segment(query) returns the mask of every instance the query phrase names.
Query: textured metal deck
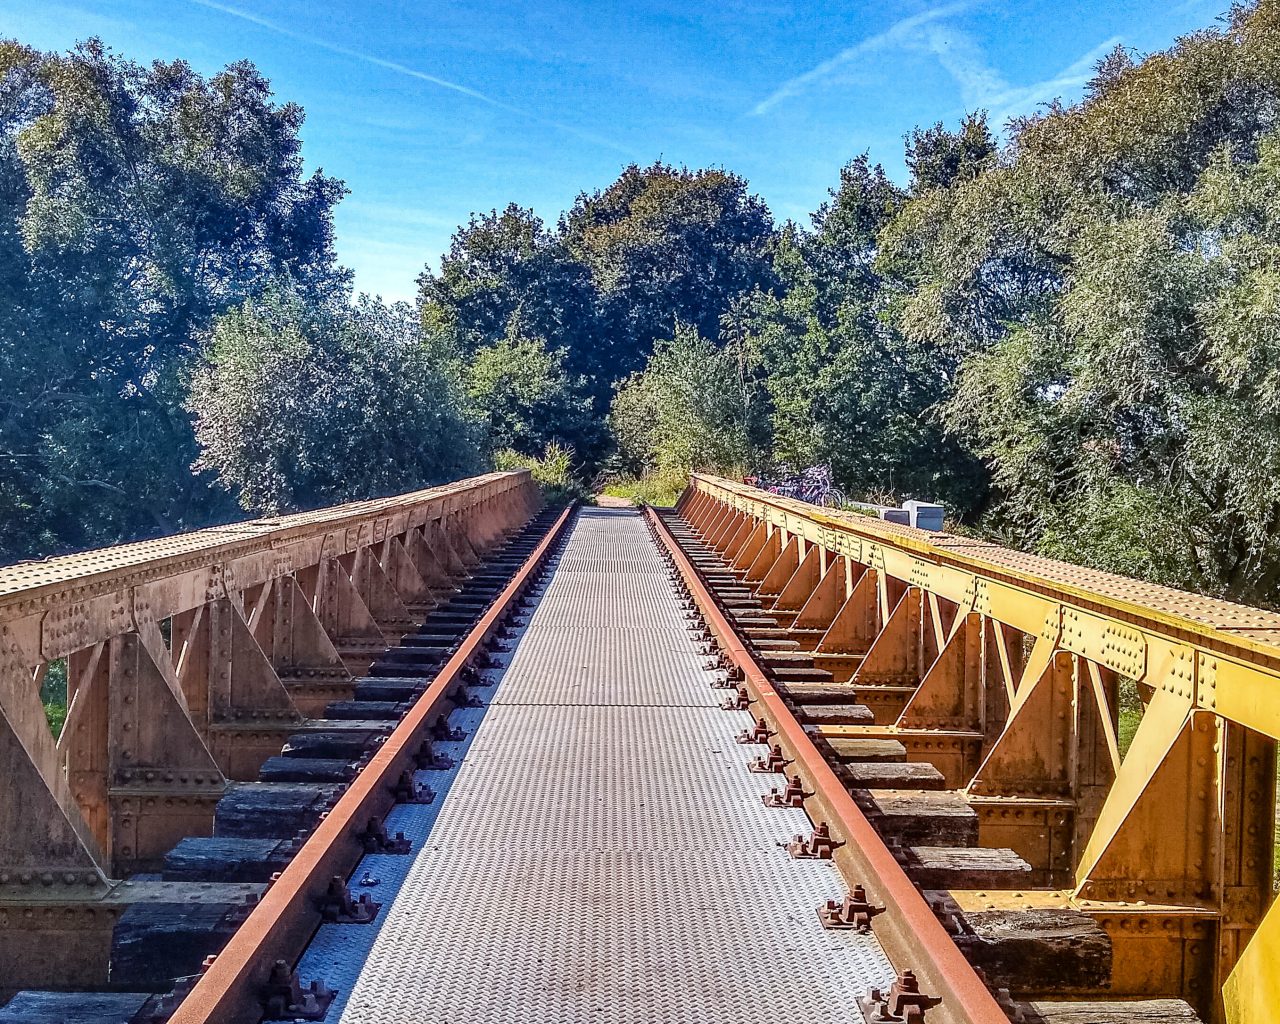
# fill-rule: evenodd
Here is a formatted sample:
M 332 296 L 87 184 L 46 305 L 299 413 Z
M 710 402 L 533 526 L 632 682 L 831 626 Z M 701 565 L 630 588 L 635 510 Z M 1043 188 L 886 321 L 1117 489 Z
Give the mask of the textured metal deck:
M 725 711 L 687 631 L 663 562 L 638 513 L 590 509 L 580 513 L 505 666 L 489 673 L 488 708 L 455 712 L 451 721 L 468 729 L 469 740 L 440 746 L 462 760 L 453 770 L 419 774 L 445 797 L 428 806 L 399 806 L 387 823 L 414 838 L 413 857 L 370 856 L 358 872 L 379 880 L 368 891 L 386 903 L 374 925 L 324 925 L 298 968 L 303 979 L 322 978 L 341 991 L 327 1020 L 364 1024 L 473 1024 L 522 1020 L 574 1024 L 709 1022 L 760 1024 L 860 1021 L 855 998 L 893 978 L 875 937 L 823 931 L 814 910 L 844 889 L 830 863 L 791 861 L 784 843 L 811 826 L 802 811 L 768 809 L 759 799 L 779 778 L 748 773 L 744 762 L 760 748 L 738 746 L 733 737 L 751 722 L 749 713 Z

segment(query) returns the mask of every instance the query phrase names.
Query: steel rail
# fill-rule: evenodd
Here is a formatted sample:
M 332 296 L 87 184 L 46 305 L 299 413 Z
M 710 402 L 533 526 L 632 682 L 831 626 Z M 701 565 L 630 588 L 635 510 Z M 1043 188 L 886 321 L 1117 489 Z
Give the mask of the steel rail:
M 731 625 L 712 592 L 665 523 L 650 507 L 644 510 L 657 538 L 667 550 L 722 653 L 739 669 L 752 700 L 752 709 L 763 717 L 791 763 L 787 772 L 799 774 L 806 791 L 805 808 L 814 822 L 825 821 L 839 844 L 833 858 L 847 884 L 865 886 L 870 900 L 885 905 L 885 912 L 876 918 L 875 934 L 897 970 L 913 970 L 925 993 L 942 997 L 942 1004 L 929 1012 L 929 1020 L 954 1024 L 1008 1024 L 1008 1017 L 935 916 L 921 895 Z
M 359 775 L 353 781 L 223 949 L 205 971 L 171 1017 L 170 1024 L 245 1024 L 262 1018 L 261 994 L 277 959 L 293 964 L 321 920 L 319 902 L 333 876 L 347 878 L 365 852 L 358 836 L 372 817 L 382 817 L 396 803 L 391 787 L 411 762 L 434 716 L 450 703 L 450 694 L 471 660 L 480 652 L 516 600 L 523 594 L 563 531 L 574 509 L 567 507 L 535 549 Z

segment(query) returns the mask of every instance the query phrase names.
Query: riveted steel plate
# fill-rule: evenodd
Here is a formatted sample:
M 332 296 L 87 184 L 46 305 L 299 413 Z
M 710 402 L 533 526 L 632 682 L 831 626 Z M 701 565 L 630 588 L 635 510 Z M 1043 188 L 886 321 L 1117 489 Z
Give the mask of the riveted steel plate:
M 822 930 L 814 908 L 844 890 L 830 863 L 791 861 L 784 843 L 811 826 L 803 811 L 767 809 L 759 798 L 782 777 L 751 774 L 744 765 L 759 749 L 734 742 L 752 716 L 719 710 L 711 672 L 696 651 L 642 521 L 633 511 L 582 512 L 541 599 L 497 668 L 486 673 L 488 708 L 456 712 L 450 721 L 475 733 L 452 748 L 463 761 L 448 771 L 418 773 L 442 795 L 432 805 L 397 807 L 388 824 L 415 839 L 413 857 L 367 857 L 356 874 L 370 873 L 374 898 L 387 902 L 373 926 L 324 925 L 298 968 L 303 979 L 321 978 L 341 991 L 327 1019 L 355 1024 L 474 1024 L 523 1020 L 572 1024 L 804 1021 L 808 1024 L 860 1021 L 856 997 L 893 979 L 876 938 Z M 597 556 L 610 564 L 603 574 L 587 564 Z M 604 584 L 621 602 L 593 593 Z

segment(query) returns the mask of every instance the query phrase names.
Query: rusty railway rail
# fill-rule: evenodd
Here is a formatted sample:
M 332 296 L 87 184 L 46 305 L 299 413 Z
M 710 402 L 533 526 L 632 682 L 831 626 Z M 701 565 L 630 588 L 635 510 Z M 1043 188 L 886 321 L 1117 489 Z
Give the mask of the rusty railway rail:
M 169 1019 L 172 1024 L 230 1024 L 256 1020 L 262 1013 L 262 995 L 278 960 L 291 967 L 321 919 L 319 905 L 332 877 L 347 878 L 366 849 L 363 838 L 372 818 L 380 821 L 395 802 L 394 784 L 406 770 L 411 770 L 418 749 L 427 738 L 431 721 L 453 705 L 452 692 L 484 653 L 495 631 L 503 624 L 556 543 L 573 510 L 567 507 L 516 574 L 331 810 L 223 950 L 217 955 Z
M 751 708 L 768 726 L 767 742 L 779 744 L 790 763 L 787 773 L 799 778 L 805 794 L 805 808 L 818 826 L 827 826 L 836 845 L 833 858 L 850 888 L 862 886 L 869 902 L 882 908 L 874 931 L 897 968 L 913 972 L 923 991 L 942 1000 L 928 1018 L 947 1024 L 1007 1024 L 1008 1017 L 951 939 L 800 723 L 750 650 L 742 642 L 713 593 L 661 518 L 650 508 L 645 512 L 651 529 L 668 556 L 715 643 L 734 668 L 750 694 Z
M 458 583 L 541 506 L 541 495 L 526 471 L 493 474 L 400 496 L 219 528 L 0 569 L 0 769 L 6 784 L 0 807 L 0 993 L 49 985 L 92 988 L 107 985 L 114 932 L 137 903 L 178 900 L 220 906 L 254 896 L 253 887 L 166 883 L 122 884 L 133 873 L 158 871 L 179 839 L 210 835 L 217 808 L 238 782 L 258 779 L 259 768 L 292 736 L 316 728 L 326 708 L 350 701 L 370 665 L 420 625 L 425 615 L 454 601 Z M 51 734 L 38 693 L 53 665 L 66 672 L 69 709 L 60 737 Z
M 894 828 L 895 803 L 908 803 L 847 751 L 885 741 L 902 744 L 911 770 L 899 772 L 916 807 L 974 815 L 977 829 L 966 841 L 948 840 L 969 870 L 915 856 L 905 843 L 894 852 L 957 942 L 986 969 L 991 985 L 1007 967 L 989 922 L 1076 923 L 1076 943 L 1096 946 L 1101 969 L 1035 985 L 1006 983 L 1033 996 L 1082 1004 L 1147 999 L 1185 999 L 1205 1020 L 1251 1022 L 1271 1020 L 1280 985 L 1280 914 L 1272 905 L 1277 737 L 1280 733 L 1280 615 L 1026 555 L 970 538 L 932 533 L 821 509 L 722 479 L 696 475 L 678 505 L 679 517 L 721 574 L 712 592 L 785 704 L 804 717 L 804 730 L 838 766 L 843 786 L 881 831 Z M 1118 709 L 1123 686 L 1141 701 L 1140 719 L 1129 750 L 1120 754 Z M 833 700 L 860 702 L 862 718 L 836 721 L 822 705 Z M 761 707 L 781 699 L 766 689 Z

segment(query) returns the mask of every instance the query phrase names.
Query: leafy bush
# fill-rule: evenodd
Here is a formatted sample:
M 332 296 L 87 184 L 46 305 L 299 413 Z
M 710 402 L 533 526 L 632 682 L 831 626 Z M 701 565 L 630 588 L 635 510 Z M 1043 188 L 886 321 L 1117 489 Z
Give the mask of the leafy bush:
M 756 460 L 762 423 L 756 385 L 744 367 L 735 346 L 718 347 L 691 328 L 679 328 L 672 339 L 658 343 L 644 371 L 626 380 L 616 394 L 609 417 L 623 466 L 639 477 L 654 473 L 679 474 L 702 469 L 720 473 Z
M 531 456 L 509 449 L 496 453 L 494 460 L 496 470 L 528 469 L 541 487 L 548 504 L 559 505 L 586 498 L 586 489 L 574 471 L 574 449 L 551 441 L 541 457 Z
M 600 426 L 592 421 L 590 399 L 585 394 L 582 381 L 565 370 L 565 353 L 558 349 L 549 349 L 544 342 L 512 332 L 497 342 L 477 349 L 466 371 L 466 388 L 471 410 L 480 422 L 486 447 L 494 452 L 510 450 L 530 454 L 549 450 L 549 446 L 575 451 L 585 441 L 590 448 Z
M 365 297 L 352 306 L 340 301 L 313 302 L 286 287 L 240 305 L 218 319 L 205 350 L 206 362 L 193 374 L 190 402 L 202 451 L 196 467 L 215 471 L 224 485 L 237 491 L 244 508 L 267 512 L 324 505 L 410 490 L 464 476 L 478 469 L 479 459 L 457 382 L 442 371 L 420 339 L 416 318 L 408 306 L 388 306 Z
M 669 507 L 674 505 L 688 484 L 688 474 L 675 470 L 653 472 L 639 477 L 622 478 L 608 483 L 600 492 L 605 495 L 629 499 L 638 505 L 647 505 L 659 507 Z

